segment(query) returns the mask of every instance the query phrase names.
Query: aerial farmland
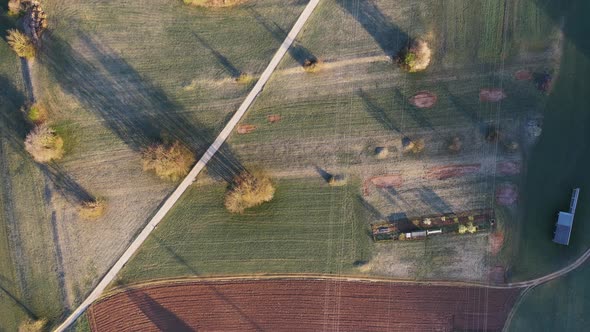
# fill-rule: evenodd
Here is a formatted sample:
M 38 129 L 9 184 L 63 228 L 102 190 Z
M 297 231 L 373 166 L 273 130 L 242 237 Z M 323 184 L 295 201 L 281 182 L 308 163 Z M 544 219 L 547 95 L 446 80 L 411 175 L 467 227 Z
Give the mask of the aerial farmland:
M 419 1 L 413 0 L 200 0 L 108 1 L 12 0 L 0 2 L 0 57 L 0 331 L 77 331 L 308 330 L 443 331 L 466 330 L 578 330 L 583 324 L 562 310 L 574 304 L 583 313 L 588 295 L 582 284 L 589 247 L 588 148 L 590 46 L 583 32 L 589 28 L 584 16 L 590 9 L 584 1 L 490 0 Z M 573 188 L 579 189 L 567 245 L 552 242 L 559 211 L 568 211 Z M 535 312 L 546 312 L 544 324 L 535 321 Z M 568 286 L 579 290 L 576 294 L 558 295 Z M 559 307 L 549 306 L 551 296 L 558 298 Z

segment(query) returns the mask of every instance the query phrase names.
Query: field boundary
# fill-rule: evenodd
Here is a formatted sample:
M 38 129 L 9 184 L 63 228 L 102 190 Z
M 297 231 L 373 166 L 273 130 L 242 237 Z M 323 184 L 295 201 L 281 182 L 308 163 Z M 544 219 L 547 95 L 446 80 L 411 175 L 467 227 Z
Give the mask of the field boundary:
M 195 181 L 197 176 L 225 142 L 235 127 L 260 93 L 298 35 L 318 4 L 321 0 L 310 0 L 295 23 L 255 85 L 249 93 L 236 112 L 196 164 L 174 191 L 165 201 L 148 223 L 136 237 L 130 245 L 104 276 L 88 296 L 54 331 L 59 332 L 65 331 L 103 292 L 150 234 L 164 217 L 172 208 L 189 186 Z
M 161 279 L 127 285 L 124 287 L 114 289 L 109 291 L 100 298 L 100 300 L 131 289 L 136 289 L 148 286 L 172 283 L 206 282 L 215 281 L 263 280 L 282 279 L 310 279 L 363 282 L 370 282 L 393 283 L 415 285 L 438 286 L 467 287 L 481 287 L 493 289 L 511 289 L 520 288 L 531 289 L 537 286 L 558 278 L 576 269 L 588 260 L 590 256 L 590 248 L 575 261 L 571 264 L 555 272 L 530 280 L 512 283 L 500 284 L 489 284 L 481 282 L 471 281 L 420 280 L 400 279 L 359 275 L 341 275 L 319 274 L 256 274 L 242 275 L 220 276 L 196 277 L 190 277 L 167 279 Z

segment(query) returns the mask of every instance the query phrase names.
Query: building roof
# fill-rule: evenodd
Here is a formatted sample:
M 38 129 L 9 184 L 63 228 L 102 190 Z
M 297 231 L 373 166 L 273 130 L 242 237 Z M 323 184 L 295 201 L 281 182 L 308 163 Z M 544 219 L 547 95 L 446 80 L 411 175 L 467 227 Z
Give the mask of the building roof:
M 560 243 L 558 244 L 568 245 L 571 233 L 573 222 L 574 215 L 572 213 L 564 212 L 559 212 L 558 217 L 557 225 L 555 231 L 553 242 Z

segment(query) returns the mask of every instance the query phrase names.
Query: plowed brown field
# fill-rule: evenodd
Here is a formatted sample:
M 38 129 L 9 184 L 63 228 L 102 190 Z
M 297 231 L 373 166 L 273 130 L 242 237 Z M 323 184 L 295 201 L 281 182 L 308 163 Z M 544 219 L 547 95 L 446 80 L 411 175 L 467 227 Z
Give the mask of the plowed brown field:
M 412 331 L 501 330 L 508 313 L 520 292 L 516 289 L 488 289 L 480 287 L 457 287 L 402 284 L 396 283 L 306 279 L 274 279 L 270 280 L 216 281 L 187 282 L 153 285 L 125 291 L 103 299 L 92 305 L 87 313 L 93 331 L 287 331 Z

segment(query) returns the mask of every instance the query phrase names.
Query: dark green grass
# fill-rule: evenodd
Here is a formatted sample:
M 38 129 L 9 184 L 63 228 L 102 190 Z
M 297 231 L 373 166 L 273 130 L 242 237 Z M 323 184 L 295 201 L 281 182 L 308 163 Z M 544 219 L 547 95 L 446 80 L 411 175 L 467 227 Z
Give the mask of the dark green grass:
M 559 78 L 549 99 L 546 109 L 542 136 L 529 161 L 524 194 L 524 218 L 522 226 L 518 231 L 520 239 L 515 259 L 514 274 L 516 279 L 525 279 L 546 274 L 567 264 L 573 260 L 589 247 L 590 241 L 590 113 L 589 81 L 590 71 L 589 46 L 581 41 L 590 27 L 588 21 L 581 13 L 590 10 L 586 2 L 580 1 L 572 6 L 566 17 L 566 37 Z M 566 247 L 551 242 L 557 211 L 568 210 L 572 187 L 581 187 L 581 192 L 576 213 L 570 245 Z
M 274 201 L 248 211 L 243 215 L 230 215 L 222 205 L 226 185 L 217 185 L 190 188 L 162 223 L 123 270 L 120 275 L 121 282 L 130 283 L 160 278 L 190 276 L 225 275 L 259 273 L 346 273 L 354 269 L 354 262 L 368 260 L 370 239 L 368 235 L 368 225 L 358 211 L 355 186 L 331 187 L 321 180 L 309 180 L 296 179 L 278 181 Z
M 590 275 L 590 265 L 586 265 L 566 276 L 537 287 L 527 294 L 519 306 L 507 331 L 524 332 L 586 331 L 590 322 L 588 314 L 590 310 L 590 286 L 588 282 Z

